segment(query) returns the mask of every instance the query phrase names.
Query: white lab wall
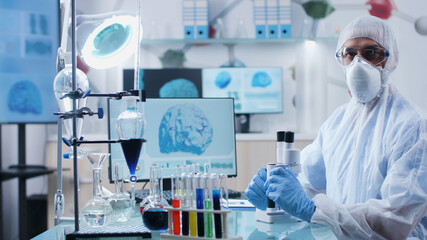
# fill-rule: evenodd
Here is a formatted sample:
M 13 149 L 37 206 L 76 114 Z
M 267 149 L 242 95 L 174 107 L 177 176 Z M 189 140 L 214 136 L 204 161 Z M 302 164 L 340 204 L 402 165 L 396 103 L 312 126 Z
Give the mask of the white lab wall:
M 296 80 L 289 78 L 284 81 L 285 103 L 285 110 L 283 114 L 274 114 L 252 116 L 251 131 L 275 132 L 280 129 L 292 129 L 303 132 L 315 133 L 322 122 L 339 106 L 349 100 L 342 70 L 334 60 L 335 42 L 332 37 L 336 37 L 337 29 L 341 29 L 354 18 L 360 15 L 368 15 L 367 11 L 361 8 L 354 8 L 345 10 L 339 9 L 325 19 L 319 21 L 317 37 L 328 38 L 312 43 L 298 41 L 281 44 L 240 44 L 234 47 L 235 57 L 251 67 L 260 66 L 280 66 L 285 70 L 295 67 Z M 427 104 L 424 96 L 427 89 L 426 64 L 424 58 L 427 54 L 427 37 L 416 33 L 413 24 L 393 15 L 387 21 L 395 32 L 400 52 L 400 61 L 398 67 L 392 75 L 392 81 L 407 98 L 427 111 Z M 143 13 L 141 21 L 144 27 L 144 38 L 182 38 L 181 9 L 180 0 L 141 0 Z M 17 180 L 10 180 L 2 183 L 3 217 L 3 239 L 15 239 L 17 235 L 17 217 L 18 207 Z M 54 140 L 56 131 L 55 126 L 33 125 L 27 128 L 27 162 L 31 164 L 43 164 L 45 160 L 44 151 L 47 137 Z M 192 47 L 187 53 L 186 67 L 216 67 L 228 60 L 227 47 L 218 45 Z M 126 63 L 108 70 L 89 70 L 88 75 L 91 86 L 98 92 L 113 92 L 122 90 L 122 68 L 133 68 L 133 59 L 129 59 Z M 248 37 L 253 37 L 252 10 L 251 0 L 245 0 L 224 19 L 225 37 L 236 37 L 239 22 L 243 22 L 244 28 Z M 78 11 L 89 14 L 118 10 L 136 11 L 136 1 L 130 0 L 77 0 Z M 10 165 L 17 163 L 17 126 L 5 124 L 2 128 L 2 167 L 6 168 Z M 160 45 L 151 46 L 150 51 L 146 47 L 142 50 L 141 67 L 162 67 L 157 56 L 169 48 L 180 48 L 184 46 L 179 44 L 170 46 Z M 427 15 L 427 0 L 394 0 L 400 11 L 411 16 L 418 17 Z M 311 20 L 305 17 L 300 6 L 293 3 L 293 37 L 307 36 L 311 27 Z M 92 118 L 85 122 L 83 133 L 106 136 L 106 121 Z M 27 195 L 46 192 L 46 177 L 28 180 Z M 210 16 L 214 16 L 232 0 L 210 0 Z M 364 5 L 365 0 L 331 0 L 332 5 L 355 4 Z M 105 107 L 105 100 L 89 99 L 88 106 L 94 109 L 99 106 Z M 292 98 L 296 93 L 297 110 L 292 104 Z M 49 134 L 45 133 L 47 127 Z

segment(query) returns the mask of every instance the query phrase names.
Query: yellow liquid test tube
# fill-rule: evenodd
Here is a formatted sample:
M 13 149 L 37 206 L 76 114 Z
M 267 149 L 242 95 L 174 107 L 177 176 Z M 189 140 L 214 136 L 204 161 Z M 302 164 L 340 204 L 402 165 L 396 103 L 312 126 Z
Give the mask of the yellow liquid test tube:
M 190 236 L 196 237 L 197 235 L 197 217 L 196 212 L 190 212 L 189 214 L 190 230 Z

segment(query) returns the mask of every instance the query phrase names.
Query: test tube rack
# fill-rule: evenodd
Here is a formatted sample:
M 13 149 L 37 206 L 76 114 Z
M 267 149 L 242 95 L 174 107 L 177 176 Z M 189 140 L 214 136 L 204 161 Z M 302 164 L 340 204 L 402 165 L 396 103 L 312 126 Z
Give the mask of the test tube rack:
M 242 240 L 244 239 L 240 236 L 228 236 L 228 220 L 227 215 L 232 212 L 230 211 L 232 210 L 225 210 L 227 209 L 219 210 L 213 210 L 185 208 L 180 208 L 164 207 L 164 209 L 168 211 L 168 228 L 167 233 L 163 233 L 160 235 L 162 239 L 196 239 L 200 240 L 207 239 L 205 240 L 212 239 L 217 239 L 214 237 L 210 238 L 194 236 L 175 235 L 173 232 L 173 216 L 172 216 L 174 211 L 185 212 L 208 213 L 217 214 L 221 214 L 222 218 L 222 232 L 223 230 L 222 236 L 223 237 L 219 239 L 236 240 Z

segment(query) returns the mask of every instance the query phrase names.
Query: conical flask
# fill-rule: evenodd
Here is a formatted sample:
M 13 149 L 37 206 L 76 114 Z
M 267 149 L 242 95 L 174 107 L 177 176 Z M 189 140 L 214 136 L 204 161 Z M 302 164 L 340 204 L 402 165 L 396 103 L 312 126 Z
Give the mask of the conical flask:
M 125 222 L 129 220 L 131 216 L 132 212 L 132 208 L 130 196 L 124 192 L 123 183 L 123 164 L 117 164 L 114 166 L 115 172 L 115 176 L 114 180 L 115 184 L 115 193 L 111 196 L 110 196 L 108 200 L 113 209 L 113 213 L 112 220 L 115 222 Z
M 73 99 L 66 97 L 61 99 L 64 95 L 72 91 L 72 65 L 66 65 L 66 67 L 59 72 L 55 77 L 53 85 L 55 96 L 59 107 L 59 111 L 63 113 L 73 111 Z M 76 77 L 77 89 L 81 89 L 85 93 L 89 88 L 89 82 L 87 76 L 80 70 L 76 68 Z M 71 138 L 72 134 L 72 118 L 64 119 L 64 127 L 68 136 L 65 138 Z M 80 137 L 83 124 L 83 118 L 77 118 L 77 134 L 76 138 L 79 139 Z M 76 110 L 86 106 L 87 98 L 81 98 L 77 100 Z
M 92 227 L 100 227 L 105 226 L 109 224 L 111 220 L 113 210 L 110 204 L 107 200 L 103 199 L 101 194 L 102 190 L 101 176 L 102 170 L 102 164 L 109 155 L 108 153 L 90 153 L 87 157 L 92 164 L 93 172 L 93 198 L 87 202 L 81 211 L 82 221 L 86 224 Z

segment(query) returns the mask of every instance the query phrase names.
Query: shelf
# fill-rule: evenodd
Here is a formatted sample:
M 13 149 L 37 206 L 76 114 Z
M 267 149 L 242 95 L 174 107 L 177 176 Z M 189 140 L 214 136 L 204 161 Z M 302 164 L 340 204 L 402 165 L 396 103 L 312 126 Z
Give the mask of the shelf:
M 0 177 L 1 181 L 3 181 L 11 179 L 16 177 L 21 178 L 27 179 L 29 178 L 50 174 L 56 171 L 56 168 L 48 168 L 39 166 L 35 166 L 27 165 L 26 166 L 14 167 L 9 167 L 8 169 L 0 170 Z
M 142 39 L 141 43 L 143 46 L 148 45 L 174 44 L 231 44 L 271 44 L 278 43 L 276 44 L 293 43 L 305 40 L 310 40 L 307 38 L 294 38 L 272 39 L 263 39 L 247 38 L 243 39 L 229 38 L 222 39 Z M 330 37 L 332 38 L 316 38 L 315 41 L 335 41 L 338 39 Z

